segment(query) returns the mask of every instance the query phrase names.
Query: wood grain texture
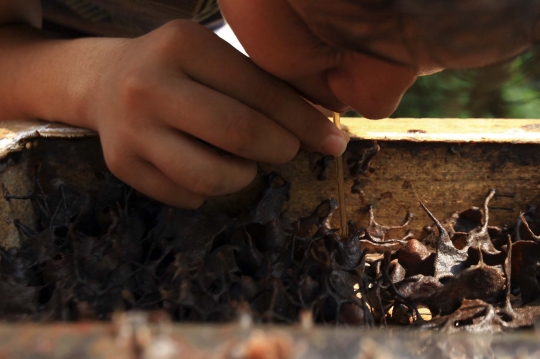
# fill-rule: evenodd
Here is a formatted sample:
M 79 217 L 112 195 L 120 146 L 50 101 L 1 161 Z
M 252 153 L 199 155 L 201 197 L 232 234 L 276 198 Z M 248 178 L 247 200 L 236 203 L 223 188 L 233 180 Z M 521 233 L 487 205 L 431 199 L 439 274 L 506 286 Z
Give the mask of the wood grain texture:
M 436 217 L 442 220 L 456 211 L 464 210 L 473 206 L 482 207 L 485 197 L 491 188 L 496 188 L 497 193 L 491 204 L 491 224 L 512 226 L 517 221 L 520 211 L 526 210 L 527 204 L 535 201 L 540 193 L 540 147 L 534 144 L 482 143 L 475 144 L 419 143 L 400 141 L 378 141 L 381 149 L 372 161 L 369 171 L 364 175 L 353 177 L 345 170 L 346 203 L 347 217 L 357 222 L 361 226 L 367 226 L 369 218 L 368 206 L 372 204 L 378 222 L 387 225 L 400 225 L 409 210 L 415 215 L 410 228 L 420 232 L 423 226 L 432 223 L 419 206 L 419 200 L 423 201 Z M 290 218 L 306 217 L 320 201 L 330 197 L 336 198 L 337 192 L 333 162 L 327 170 L 328 179 L 321 181 L 317 180 L 317 173 L 308 167 L 308 152 L 300 152 L 293 162 L 279 167 L 263 166 L 266 171 L 278 171 L 292 183 L 290 200 L 287 205 L 287 213 Z M 360 153 L 373 145 L 373 141 L 352 140 L 344 157 L 345 162 L 354 153 Z M 350 193 L 356 178 L 360 193 Z M 338 214 L 333 217 L 333 226 L 338 228 Z
M 463 143 L 467 142 L 484 143 L 540 143 L 540 121 L 535 119 L 456 119 L 446 118 L 442 119 L 426 118 L 411 118 L 371 120 L 360 118 L 342 118 L 343 127 L 350 133 L 352 138 L 377 140 L 427 142 Z
M 497 194 L 490 204 L 492 224 L 512 226 L 528 203 L 535 202 L 540 190 L 540 120 L 519 120 L 391 119 L 376 121 L 362 119 L 344 118 L 343 122 L 353 137 L 344 158 L 345 164 L 352 155 L 361 153 L 372 145 L 376 139 L 381 148 L 365 175 L 353 177 L 345 167 L 346 208 L 348 217 L 364 227 L 368 224 L 368 205 L 374 206 L 376 218 L 381 224 L 396 225 L 401 223 L 409 210 L 415 215 L 410 228 L 418 231 L 431 222 L 421 209 L 418 201 L 422 200 L 438 219 L 444 219 L 453 212 L 475 206 L 481 207 L 490 188 L 497 188 Z M 98 138 L 72 138 L 88 136 L 92 137 L 93 133 L 64 128 L 60 125 L 36 129 L 36 123 L 11 122 L 0 127 L 6 130 L 5 158 L 0 161 L 0 180 L 14 195 L 31 193 L 36 164 L 43 163 L 43 174 L 50 173 L 59 174 L 78 189 L 96 190 L 97 183 L 94 174 L 105 169 Z M 288 218 L 295 219 L 309 215 L 322 200 L 337 196 L 334 161 L 326 170 L 327 180 L 317 180 L 318 170 L 310 168 L 307 151 L 301 151 L 292 162 L 280 166 L 260 165 L 260 173 L 278 172 L 292 182 L 290 199 L 284 209 Z M 225 213 L 234 216 L 246 210 L 255 200 L 263 184 L 260 175 L 247 189 L 239 193 L 210 200 L 201 210 L 212 213 Z M 18 232 L 12 222 L 17 219 L 30 226 L 33 220 L 28 202 L 3 200 L 0 207 L 1 227 L 4 238 L 0 240 L 0 245 L 9 246 L 18 243 Z M 31 138 L 44 136 L 29 150 L 24 145 Z M 338 227 L 339 212 L 333 217 L 333 227 Z M 350 193 L 356 179 L 359 193 Z

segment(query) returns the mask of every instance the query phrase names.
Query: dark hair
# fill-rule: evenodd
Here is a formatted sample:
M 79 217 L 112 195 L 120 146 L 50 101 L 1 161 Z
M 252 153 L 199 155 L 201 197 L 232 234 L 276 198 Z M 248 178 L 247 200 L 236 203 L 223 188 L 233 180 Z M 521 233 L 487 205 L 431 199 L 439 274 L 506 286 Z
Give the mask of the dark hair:
M 301 0 L 289 0 L 314 33 L 327 42 L 395 62 L 406 63 L 415 58 L 419 51 L 427 52 L 444 67 L 445 56 L 479 56 L 488 51 L 496 51 L 503 57 L 516 55 L 516 49 L 529 47 L 540 38 L 538 19 L 540 8 L 540 1 L 535 0 Z M 397 45 L 403 46 L 408 52 L 409 57 L 406 61 L 380 49 Z

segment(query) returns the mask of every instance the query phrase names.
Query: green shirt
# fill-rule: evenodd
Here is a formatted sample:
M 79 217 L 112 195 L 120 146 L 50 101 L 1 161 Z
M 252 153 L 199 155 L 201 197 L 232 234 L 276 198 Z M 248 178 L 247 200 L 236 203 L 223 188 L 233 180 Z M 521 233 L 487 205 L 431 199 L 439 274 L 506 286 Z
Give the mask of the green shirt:
M 219 18 L 219 10 L 217 0 L 42 0 L 44 22 L 60 27 L 70 29 L 84 34 L 102 36 L 136 37 L 151 31 L 174 19 L 189 19 L 206 24 Z

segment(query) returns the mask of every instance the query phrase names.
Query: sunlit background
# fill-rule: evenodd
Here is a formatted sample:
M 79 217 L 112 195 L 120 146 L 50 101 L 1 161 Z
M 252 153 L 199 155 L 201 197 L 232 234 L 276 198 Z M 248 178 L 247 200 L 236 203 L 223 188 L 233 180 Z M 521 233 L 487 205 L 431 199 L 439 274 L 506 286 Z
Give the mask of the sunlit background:
M 392 117 L 446 117 L 469 118 L 540 118 L 540 108 L 539 93 L 540 87 L 540 67 L 537 61 L 538 57 L 531 51 L 511 61 L 475 70 L 445 71 L 433 75 L 420 78 L 405 95 L 398 109 Z

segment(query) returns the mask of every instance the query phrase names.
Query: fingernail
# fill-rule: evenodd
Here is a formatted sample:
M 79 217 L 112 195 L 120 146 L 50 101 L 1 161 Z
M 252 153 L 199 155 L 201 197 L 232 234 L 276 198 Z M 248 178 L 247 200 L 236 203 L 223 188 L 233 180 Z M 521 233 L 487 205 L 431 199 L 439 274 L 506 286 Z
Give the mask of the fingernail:
M 322 151 L 327 154 L 331 155 L 336 156 L 342 155 L 345 151 L 347 146 L 347 142 L 345 138 L 338 135 L 332 134 L 327 136 L 325 140 L 323 141 L 322 146 Z
M 342 131 L 342 134 L 345 139 L 348 144 L 350 140 L 350 135 L 346 132 Z

